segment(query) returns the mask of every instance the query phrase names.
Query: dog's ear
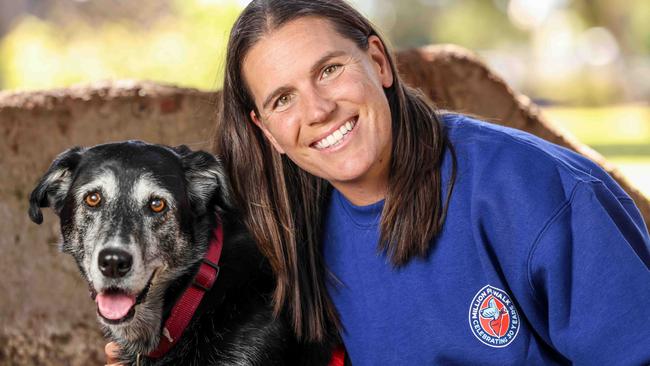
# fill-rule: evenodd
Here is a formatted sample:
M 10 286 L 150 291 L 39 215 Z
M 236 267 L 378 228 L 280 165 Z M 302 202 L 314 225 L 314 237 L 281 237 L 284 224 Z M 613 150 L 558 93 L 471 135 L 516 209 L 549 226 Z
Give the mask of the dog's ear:
M 59 214 L 63 206 L 64 200 L 72 182 L 72 176 L 81 159 L 84 149 L 80 147 L 75 147 L 60 154 L 53 162 L 47 171 L 30 194 L 29 203 L 29 216 L 34 223 L 41 224 L 43 220 L 42 212 L 40 208 L 45 207 L 52 207 L 55 212 Z
M 184 145 L 173 148 L 180 156 L 185 176 L 190 203 L 197 214 L 203 214 L 211 205 L 215 205 L 224 210 L 228 210 L 232 209 L 230 185 L 220 160 L 212 154 L 202 151 L 194 152 Z

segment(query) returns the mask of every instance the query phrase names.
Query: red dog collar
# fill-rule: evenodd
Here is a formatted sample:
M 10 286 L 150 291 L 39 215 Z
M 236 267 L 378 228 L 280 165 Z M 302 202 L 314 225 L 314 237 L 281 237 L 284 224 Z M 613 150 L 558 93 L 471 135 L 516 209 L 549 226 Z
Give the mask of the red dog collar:
M 162 331 L 162 335 L 158 347 L 146 356 L 152 358 L 159 358 L 165 355 L 171 348 L 181 337 L 185 329 L 188 325 L 206 292 L 212 287 L 219 273 L 219 266 L 218 266 L 223 244 L 223 230 L 220 224 L 213 231 L 213 236 L 210 242 L 208 250 L 205 255 L 191 286 L 188 287 L 174 306 L 169 317 L 166 321 Z
M 213 235 L 208 250 L 203 259 L 198 272 L 193 280 L 192 285 L 188 287 L 172 309 L 171 314 L 166 321 L 162 331 L 162 335 L 158 347 L 146 356 L 152 358 L 159 358 L 165 355 L 180 338 L 192 318 L 202 299 L 206 292 L 211 289 L 219 273 L 219 266 L 218 266 L 223 244 L 223 230 L 220 224 L 213 231 Z M 333 350 L 332 358 L 330 359 L 329 366 L 344 366 L 345 350 L 341 345 Z

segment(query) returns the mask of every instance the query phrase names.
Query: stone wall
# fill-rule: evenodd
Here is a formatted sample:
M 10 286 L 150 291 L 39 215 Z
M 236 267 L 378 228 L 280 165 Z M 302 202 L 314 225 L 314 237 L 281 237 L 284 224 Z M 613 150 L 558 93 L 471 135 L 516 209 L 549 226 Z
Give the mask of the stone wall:
M 87 146 L 110 141 L 137 139 L 174 145 L 187 144 L 195 149 L 209 149 L 215 110 L 214 103 L 215 94 L 148 83 L 120 82 L 116 83 L 34 93 L 0 94 L 0 211 L 0 268 L 3 272 L 0 282 L 0 358 L 0 364 L 23 365 L 49 364 L 54 365 L 101 365 L 103 340 L 96 321 L 94 304 L 88 297 L 88 290 L 71 258 L 58 252 L 59 229 L 57 217 L 48 209 L 44 210 L 44 223 L 40 226 L 31 222 L 26 214 L 29 193 L 56 155 L 65 149 L 77 145 Z
M 87 146 L 105 142 L 128 139 L 138 139 L 171 145 L 186 144 L 195 149 L 209 149 L 212 139 L 218 93 L 179 88 L 152 83 L 123 81 L 119 82 L 30 93 L 0 93 L 0 234 L 0 342 L 0 365 L 85 365 L 102 363 L 104 341 L 96 323 L 94 306 L 71 258 L 58 252 L 59 231 L 57 217 L 49 210 L 44 210 L 44 223 L 40 226 L 32 223 L 27 216 L 28 193 L 58 152 L 75 145 Z M 411 84 L 418 86 L 441 107 L 482 116 L 494 122 L 527 130 L 551 141 L 571 148 L 590 157 L 610 171 L 633 197 L 650 223 L 650 206 L 649 202 L 599 155 L 569 136 L 563 134 L 542 118 L 537 107 L 526 98 L 515 94 L 474 56 L 465 50 L 450 46 L 438 46 L 402 52 L 398 56 L 400 70 Z

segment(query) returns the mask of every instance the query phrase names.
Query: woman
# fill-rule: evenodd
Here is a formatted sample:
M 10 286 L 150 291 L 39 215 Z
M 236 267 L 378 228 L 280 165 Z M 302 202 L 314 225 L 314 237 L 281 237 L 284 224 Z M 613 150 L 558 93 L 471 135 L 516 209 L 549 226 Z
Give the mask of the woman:
M 274 299 L 277 311 L 286 305 L 292 316 L 296 333 L 307 340 L 321 340 L 329 329 L 338 328 L 353 365 L 486 364 L 640 364 L 650 362 L 650 241 L 642 219 L 632 201 L 601 168 L 578 155 L 524 133 L 484 123 L 463 116 L 437 113 L 420 94 L 402 83 L 384 41 L 366 19 L 343 1 L 253 0 L 234 25 L 229 41 L 217 151 L 223 158 L 248 225 L 279 279 Z

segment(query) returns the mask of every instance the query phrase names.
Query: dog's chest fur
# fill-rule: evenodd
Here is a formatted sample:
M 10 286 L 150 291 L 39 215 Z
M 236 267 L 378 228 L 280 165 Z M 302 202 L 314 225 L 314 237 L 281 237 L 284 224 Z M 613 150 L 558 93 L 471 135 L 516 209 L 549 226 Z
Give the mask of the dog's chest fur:
M 158 359 L 153 359 L 140 355 L 139 360 L 140 365 L 279 365 L 290 364 L 297 344 L 290 329 L 282 318 L 275 319 L 269 301 L 269 295 L 273 287 L 272 279 L 267 263 L 254 246 L 253 242 L 242 229 L 241 225 L 224 221 L 224 244 L 219 274 L 213 287 L 205 295 L 191 322 L 185 330 L 180 340 L 166 355 Z M 173 293 L 166 296 L 165 312 L 169 312 L 172 301 L 179 293 Z M 137 364 L 137 356 L 132 354 L 125 358 L 128 363 Z M 183 281 L 190 281 L 192 276 L 183 276 Z M 171 291 L 178 292 L 179 288 Z

